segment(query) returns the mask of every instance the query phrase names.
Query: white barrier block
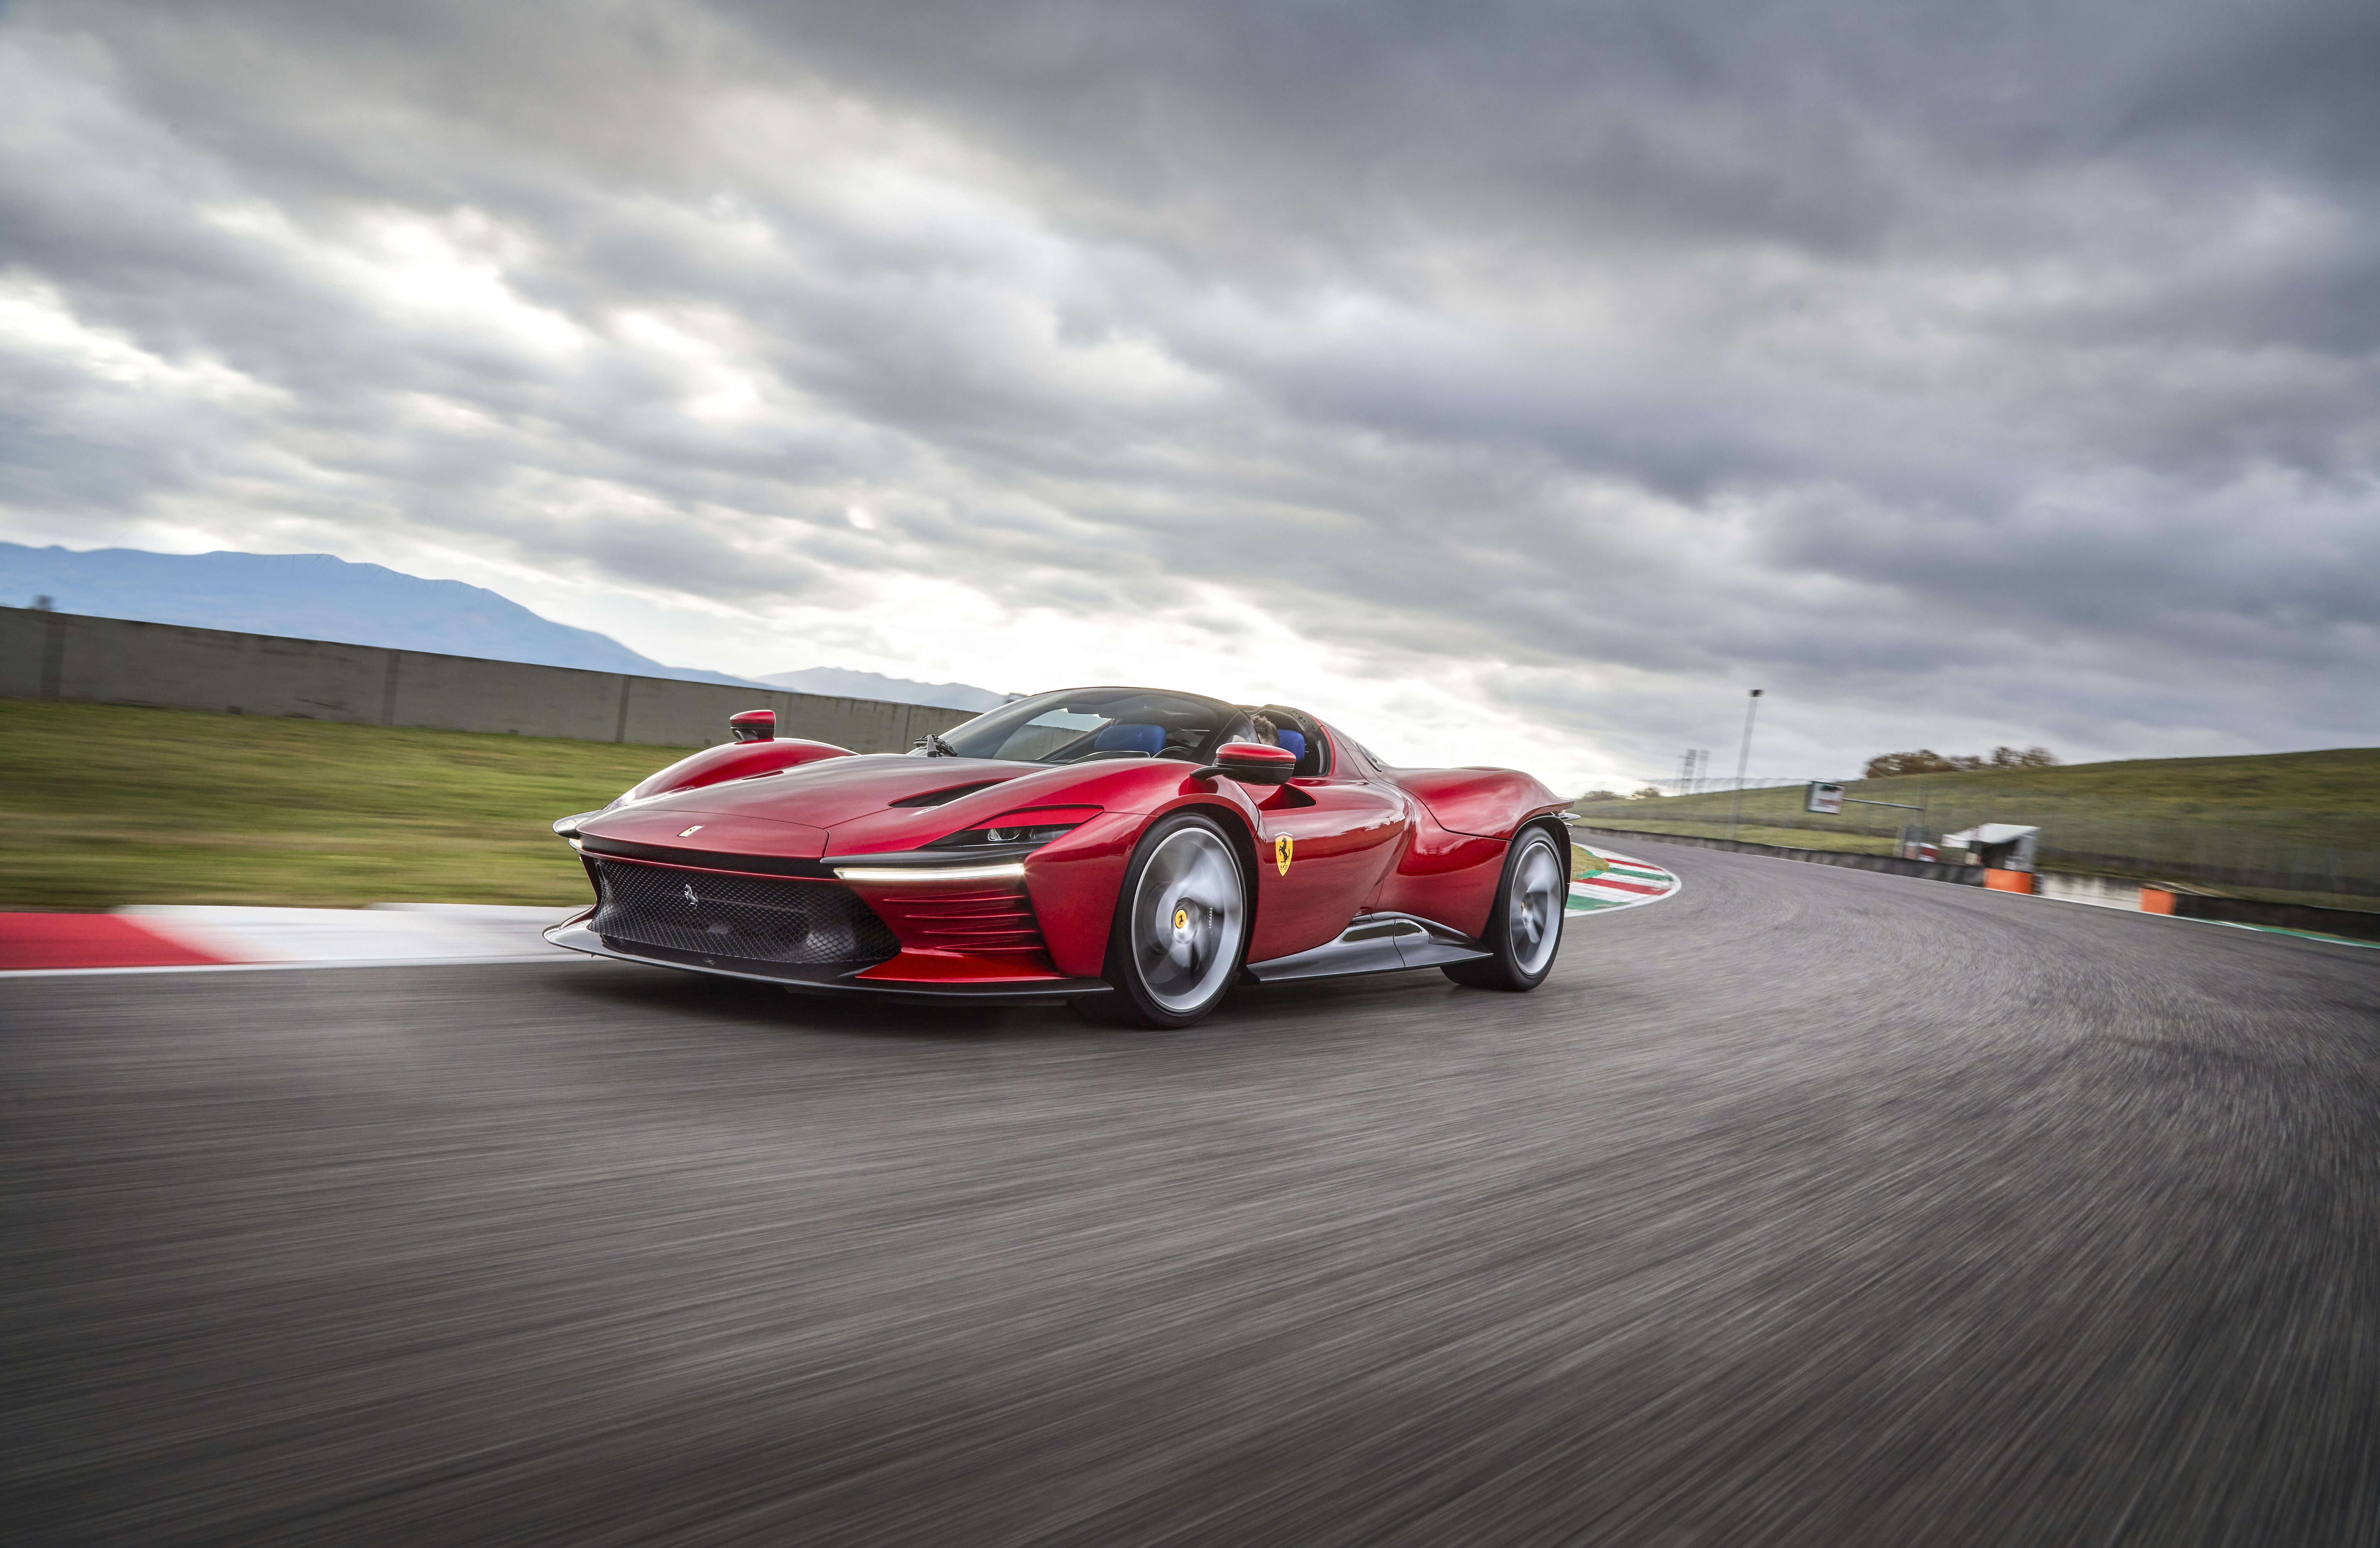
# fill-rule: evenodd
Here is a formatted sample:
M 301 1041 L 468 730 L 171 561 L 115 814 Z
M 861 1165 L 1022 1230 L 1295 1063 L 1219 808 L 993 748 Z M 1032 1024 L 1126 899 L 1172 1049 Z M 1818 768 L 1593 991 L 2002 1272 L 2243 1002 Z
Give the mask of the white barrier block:
M 2035 896 L 2140 913 L 2141 882 L 2102 877 L 2043 871 L 2035 874 Z

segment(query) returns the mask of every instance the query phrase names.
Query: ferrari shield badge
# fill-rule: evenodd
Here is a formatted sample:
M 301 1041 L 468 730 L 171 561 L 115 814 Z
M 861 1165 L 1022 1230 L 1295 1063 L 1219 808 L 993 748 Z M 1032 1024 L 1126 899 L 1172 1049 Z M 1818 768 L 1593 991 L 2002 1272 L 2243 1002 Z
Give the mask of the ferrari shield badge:
M 681 831 L 679 837 L 683 838 L 689 837 L 700 830 L 705 825 L 696 824 Z
M 1291 867 L 1293 856 L 1293 837 L 1283 833 L 1276 838 L 1274 848 L 1274 857 L 1280 873 L 1285 876 Z

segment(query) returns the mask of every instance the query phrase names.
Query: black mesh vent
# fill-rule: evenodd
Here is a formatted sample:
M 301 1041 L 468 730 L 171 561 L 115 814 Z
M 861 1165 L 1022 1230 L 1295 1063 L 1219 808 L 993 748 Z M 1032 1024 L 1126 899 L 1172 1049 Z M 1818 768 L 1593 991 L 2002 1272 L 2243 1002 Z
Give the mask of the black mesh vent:
M 840 883 L 733 876 L 598 860 L 601 899 L 590 925 L 597 935 L 611 939 L 716 957 L 798 965 L 868 964 L 889 959 L 900 949 L 888 925 Z
M 1005 780 L 994 780 L 953 786 L 892 801 L 888 804 L 891 807 L 919 808 L 941 805 L 1003 782 Z

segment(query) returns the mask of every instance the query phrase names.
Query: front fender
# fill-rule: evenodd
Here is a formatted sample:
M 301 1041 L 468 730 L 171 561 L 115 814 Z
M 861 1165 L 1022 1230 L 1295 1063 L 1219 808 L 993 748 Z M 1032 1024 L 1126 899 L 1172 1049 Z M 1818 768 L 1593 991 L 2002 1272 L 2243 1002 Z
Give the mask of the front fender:
M 1061 974 L 1077 977 L 1103 976 L 1105 958 L 1117 899 L 1131 853 L 1148 820 L 1135 814 L 1106 812 L 1027 856 L 1025 865 L 1026 889 L 1051 961 Z
M 1075 976 L 1102 976 L 1116 908 L 1133 849 L 1150 826 L 1179 810 L 1197 810 L 1223 824 L 1241 847 L 1244 866 L 1252 865 L 1257 823 L 1253 801 L 1235 780 L 1174 780 L 1172 794 L 1150 812 L 1106 812 L 1037 851 L 1026 862 L 1026 884 L 1052 961 L 1061 972 Z M 1248 924 L 1253 934 L 1258 901 L 1252 871 L 1246 871 Z

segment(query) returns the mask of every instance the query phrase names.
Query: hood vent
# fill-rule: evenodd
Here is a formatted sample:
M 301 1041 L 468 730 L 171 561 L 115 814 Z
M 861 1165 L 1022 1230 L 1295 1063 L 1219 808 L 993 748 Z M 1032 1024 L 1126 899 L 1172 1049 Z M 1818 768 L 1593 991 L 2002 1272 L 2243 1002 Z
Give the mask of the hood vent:
M 903 798 L 889 803 L 890 806 L 897 808 L 922 808 L 938 806 L 1007 781 L 1003 780 L 991 780 L 954 786 Z

